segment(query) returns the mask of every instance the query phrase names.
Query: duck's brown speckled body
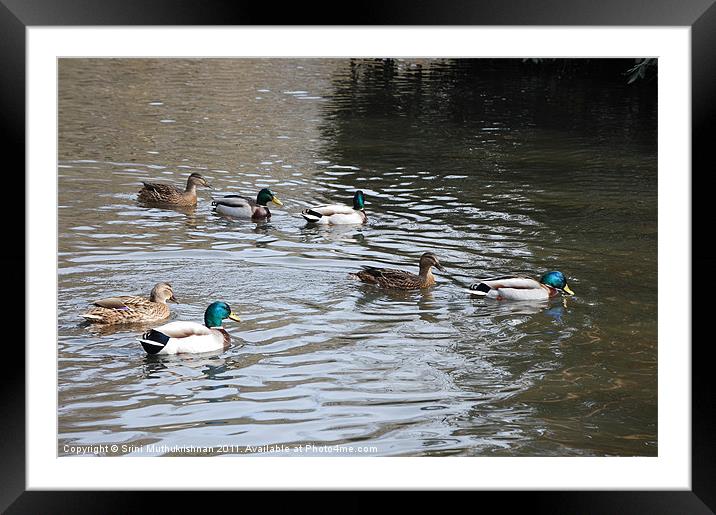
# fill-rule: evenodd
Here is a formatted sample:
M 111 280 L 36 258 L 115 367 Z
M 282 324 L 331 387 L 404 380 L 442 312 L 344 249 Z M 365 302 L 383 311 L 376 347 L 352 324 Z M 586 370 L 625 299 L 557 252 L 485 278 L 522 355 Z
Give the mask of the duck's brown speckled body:
M 143 188 L 139 191 L 138 200 L 143 203 L 150 204 L 160 204 L 186 207 L 195 206 L 197 203 L 197 197 L 196 190 L 197 186 L 211 187 L 203 177 L 197 173 L 192 173 L 188 178 L 185 190 L 182 190 L 173 185 L 158 183 L 152 183 L 144 182 Z
M 137 296 L 120 296 L 102 299 L 93 302 L 94 306 L 81 316 L 89 322 L 104 324 L 115 324 L 145 322 L 163 320 L 169 316 L 170 309 L 166 301 L 176 302 L 171 285 L 167 283 L 158 283 L 152 290 L 149 298 Z
M 443 272 L 444 270 L 437 257 L 431 252 L 426 252 L 421 256 L 419 266 L 419 273 L 417 274 L 397 269 L 385 268 L 380 268 L 369 266 L 365 266 L 363 270 L 351 275 L 356 278 L 364 282 L 377 285 L 383 288 L 394 289 L 401 289 L 406 290 L 427 288 L 432 286 L 436 283 L 435 278 L 430 269 L 434 266 Z

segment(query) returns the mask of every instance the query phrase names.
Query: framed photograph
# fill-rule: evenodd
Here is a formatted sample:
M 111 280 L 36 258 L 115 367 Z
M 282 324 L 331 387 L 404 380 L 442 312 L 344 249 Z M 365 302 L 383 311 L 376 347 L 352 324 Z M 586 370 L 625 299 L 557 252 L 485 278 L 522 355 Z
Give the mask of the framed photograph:
M 48 512 L 71 493 L 88 513 L 121 500 L 123 511 L 135 508 L 124 490 L 529 490 L 530 505 L 566 511 L 710 513 L 714 505 L 711 400 L 704 378 L 710 350 L 692 345 L 693 272 L 710 264 L 692 251 L 693 222 L 705 219 L 707 189 L 692 188 L 693 170 L 705 167 L 707 130 L 714 118 L 716 8 L 709 1 L 658 5 L 644 13 L 636 6 L 557 2 L 537 11 L 528 1 L 497 12 L 484 1 L 469 6 L 429 3 L 418 9 L 397 2 L 368 9 L 352 23 L 253 6 L 173 2 L 156 9 L 109 2 L 92 12 L 79 3 L 1 1 L 4 135 L 26 172 L 26 260 L 7 261 L 26 270 L 25 371 L 5 392 L 8 423 L 3 449 L 7 480 L 1 503 L 12 513 Z

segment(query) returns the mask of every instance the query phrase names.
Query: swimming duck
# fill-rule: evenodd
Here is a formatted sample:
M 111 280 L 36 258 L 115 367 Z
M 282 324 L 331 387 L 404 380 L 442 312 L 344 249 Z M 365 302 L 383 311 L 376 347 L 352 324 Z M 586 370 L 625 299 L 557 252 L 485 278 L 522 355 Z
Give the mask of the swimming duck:
M 469 288 L 470 293 L 498 300 L 545 300 L 560 294 L 575 295 L 568 285 L 565 277 L 560 271 L 552 271 L 543 275 L 539 281 L 530 278 L 520 277 L 504 277 L 483 281 L 473 284 Z
M 431 271 L 433 266 L 442 271 L 444 270 L 437 257 L 431 252 L 426 252 L 421 257 L 419 263 L 419 275 L 397 269 L 383 268 L 378 268 L 370 266 L 363 266 L 364 270 L 358 272 L 350 275 L 366 283 L 375 284 L 384 288 L 404 289 L 405 290 L 426 288 L 435 285 L 435 279 Z
M 139 340 L 146 353 L 165 355 L 185 353 L 200 353 L 228 349 L 230 342 L 230 336 L 223 327 L 222 322 L 226 317 L 240 323 L 238 315 L 234 314 L 227 302 L 214 302 L 206 309 L 204 317 L 204 325 L 194 322 L 175 321 L 149 330 L 143 334 Z
M 269 188 L 263 188 L 259 192 L 255 201 L 243 196 L 235 195 L 228 195 L 220 198 L 214 197 L 212 203 L 217 213 L 239 218 L 249 218 L 253 220 L 268 220 L 272 216 L 267 206 L 268 201 L 280 206 L 284 205 Z
M 169 317 L 170 311 L 167 301 L 178 303 L 173 293 L 172 287 L 169 283 L 161 282 L 154 286 L 148 299 L 140 296 L 121 296 L 102 299 L 94 302 L 94 306 L 81 316 L 92 323 L 110 324 L 116 324 L 157 321 Z
M 304 210 L 301 214 L 309 223 L 338 225 L 341 224 L 361 224 L 367 222 L 367 216 L 364 209 L 364 195 L 362 191 L 358 190 L 354 195 L 352 208 L 343 204 L 335 204 L 319 206 Z
M 138 201 L 151 204 L 164 204 L 180 206 L 195 206 L 197 202 L 196 187 L 201 186 L 211 188 L 210 184 L 198 173 L 193 173 L 188 177 L 186 188 L 184 191 L 173 185 L 143 182 L 144 186 L 138 193 Z

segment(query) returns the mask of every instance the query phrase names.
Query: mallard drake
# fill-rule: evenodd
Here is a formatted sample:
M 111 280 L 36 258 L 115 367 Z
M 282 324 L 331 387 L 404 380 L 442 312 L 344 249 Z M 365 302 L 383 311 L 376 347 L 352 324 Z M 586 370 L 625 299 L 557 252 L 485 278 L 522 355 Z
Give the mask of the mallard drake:
M 197 202 L 196 187 L 201 186 L 211 188 L 211 185 L 198 173 L 193 173 L 188 177 L 186 188 L 184 191 L 173 185 L 143 182 L 144 186 L 139 192 L 138 199 L 141 202 L 151 204 L 160 204 L 182 206 L 195 206 Z
M 367 216 L 364 209 L 364 195 L 362 191 L 358 190 L 354 195 L 352 208 L 343 204 L 335 204 L 319 206 L 304 210 L 301 214 L 309 223 L 338 225 L 341 224 L 361 224 L 367 222 Z
M 560 271 L 552 271 L 543 275 L 539 280 L 523 277 L 504 277 L 482 281 L 471 285 L 468 290 L 472 294 L 499 300 L 545 300 L 560 294 L 575 295 L 568 285 L 565 277 Z
M 148 299 L 140 296 L 121 296 L 102 299 L 94 302 L 94 306 L 81 316 L 92 323 L 111 324 L 116 324 L 157 321 L 167 318 L 171 312 L 166 302 L 168 301 L 176 303 L 177 301 L 173 293 L 172 287 L 169 283 L 161 282 L 154 286 Z
M 139 340 L 146 353 L 164 355 L 186 353 L 201 353 L 228 349 L 231 338 L 227 331 L 223 328 L 222 321 L 227 318 L 240 322 L 238 315 L 234 314 L 227 302 L 214 302 L 206 309 L 204 317 L 204 325 L 194 322 L 175 321 L 149 330 L 143 334 Z
M 375 284 L 384 288 L 401 289 L 405 290 L 426 288 L 435 285 L 435 279 L 431 271 L 433 266 L 442 271 L 444 270 L 437 257 L 431 252 L 426 252 L 421 257 L 419 263 L 419 274 L 415 274 L 398 269 L 384 268 L 378 268 L 370 266 L 364 266 L 363 270 L 351 275 L 366 283 Z
M 249 218 L 253 220 L 268 220 L 272 216 L 267 206 L 268 201 L 280 206 L 284 205 L 271 190 L 267 188 L 263 188 L 259 192 L 255 201 L 249 198 L 238 195 L 229 195 L 222 197 L 214 197 L 212 203 L 217 213 L 239 218 Z

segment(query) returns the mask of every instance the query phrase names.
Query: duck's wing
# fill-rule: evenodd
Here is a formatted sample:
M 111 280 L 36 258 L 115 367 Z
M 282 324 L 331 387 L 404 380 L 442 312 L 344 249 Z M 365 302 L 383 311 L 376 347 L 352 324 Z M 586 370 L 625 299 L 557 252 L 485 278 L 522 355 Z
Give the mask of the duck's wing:
M 227 195 L 222 197 L 213 197 L 212 200 L 213 200 L 212 204 L 216 206 L 221 205 L 234 208 L 251 207 L 256 206 L 256 202 L 250 198 L 238 195 Z
M 147 301 L 144 298 L 131 296 L 121 296 L 119 297 L 113 297 L 97 300 L 92 303 L 96 306 L 111 309 L 116 309 L 125 310 Z
M 367 265 L 363 265 L 363 269 L 360 273 L 365 273 L 377 278 L 380 277 L 394 277 L 399 276 L 405 273 L 401 270 L 388 268 L 381 268 Z
M 479 282 L 488 286 L 493 289 L 500 289 L 504 288 L 515 289 L 541 289 L 540 283 L 534 279 L 523 277 L 516 277 L 506 277 L 484 280 Z
M 388 268 L 378 268 L 370 266 L 364 266 L 362 271 L 357 274 L 359 278 L 370 278 L 368 282 L 380 282 L 389 285 L 401 286 L 405 284 L 412 283 L 419 279 L 417 275 L 403 270 Z
M 84 319 L 92 321 L 100 321 L 106 323 L 120 323 L 137 321 L 145 317 L 163 318 L 168 316 L 168 311 L 164 312 L 165 306 L 154 303 L 143 297 L 135 296 L 122 296 L 102 299 L 94 301 L 92 306 L 85 313 L 81 315 Z
M 529 299 L 532 297 L 531 292 L 536 292 L 536 296 L 540 297 L 544 295 L 543 289 L 538 281 L 530 278 L 510 276 L 483 280 L 472 284 L 468 289 L 471 294 L 492 297 L 517 298 Z
M 131 308 L 144 308 L 148 306 L 159 304 L 149 300 L 148 298 L 139 296 L 121 296 L 123 297 L 118 297 L 125 305 Z
M 212 331 L 204 325 L 199 323 L 194 322 L 175 321 L 152 329 L 155 331 L 161 333 L 171 338 L 178 338 L 176 339 L 187 338 L 193 336 L 202 336 L 211 335 Z
M 185 203 L 184 192 L 172 185 L 156 183 L 150 183 L 144 182 L 144 187 L 139 191 L 138 198 L 139 202 L 154 203 L 159 203 L 180 204 Z
M 175 194 L 181 192 L 175 186 L 161 183 L 157 183 L 143 182 L 145 191 L 146 190 L 149 192 L 156 193 L 160 195 L 170 195 Z
M 353 273 L 349 274 L 349 278 L 350 277 L 356 278 L 364 282 L 375 284 L 382 276 L 384 272 L 389 269 L 378 268 L 370 266 L 363 266 L 363 270 Z
M 352 214 L 356 211 L 352 207 L 342 204 L 329 204 L 331 205 L 326 205 L 314 207 L 306 210 L 304 212 L 316 214 L 320 214 L 322 216 L 330 216 L 338 214 Z

